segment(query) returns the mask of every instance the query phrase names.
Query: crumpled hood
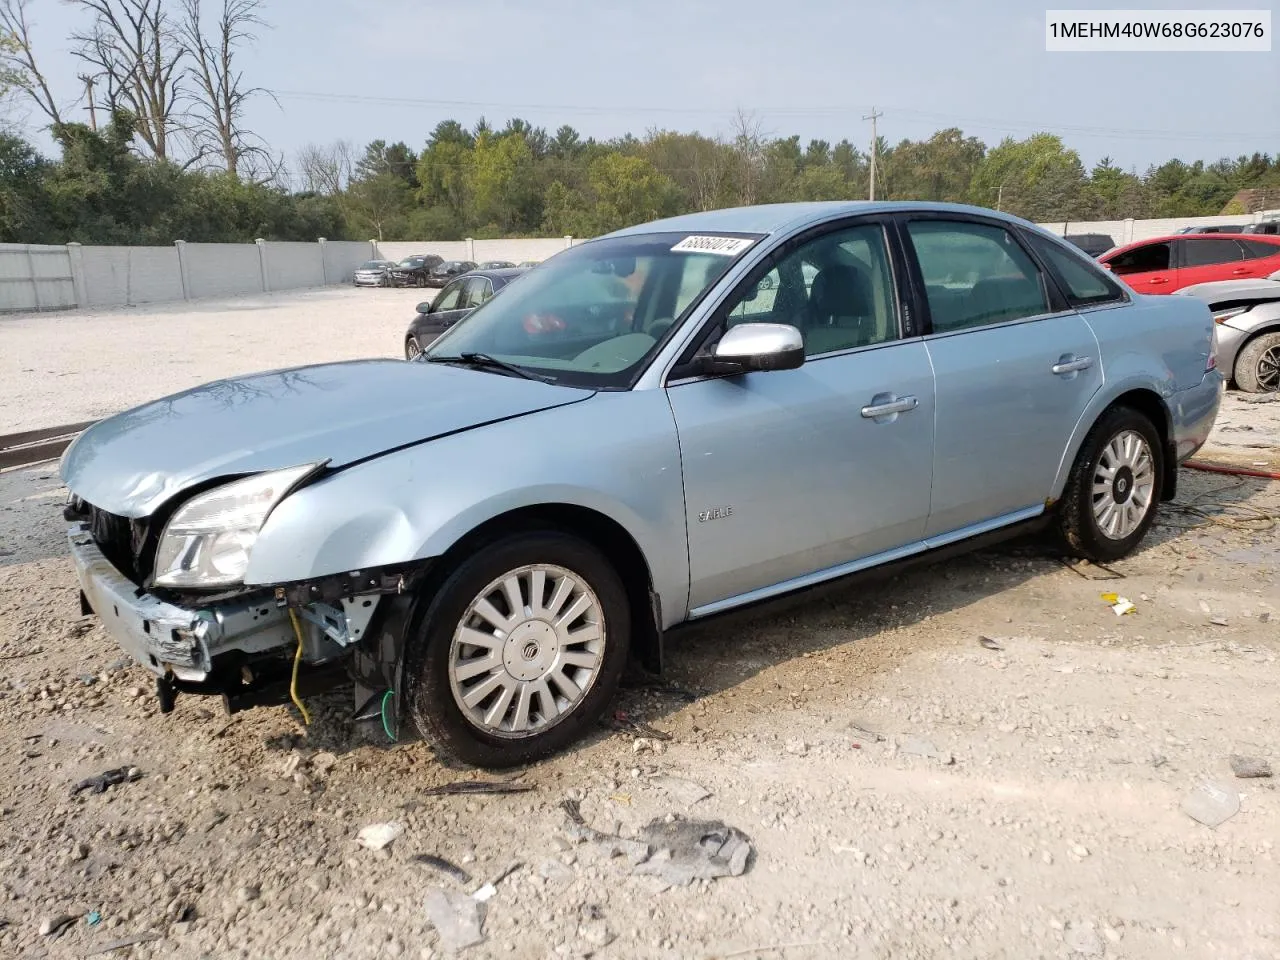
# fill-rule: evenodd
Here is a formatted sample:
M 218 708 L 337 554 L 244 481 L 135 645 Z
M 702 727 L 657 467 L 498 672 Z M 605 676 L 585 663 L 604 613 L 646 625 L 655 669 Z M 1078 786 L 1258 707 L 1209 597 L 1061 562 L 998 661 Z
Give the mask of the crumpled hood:
M 446 365 L 390 360 L 364 360 L 278 370 L 210 383 L 115 415 L 88 428 L 64 454 L 60 474 L 72 492 L 97 507 L 125 517 L 146 517 L 180 491 L 204 481 L 327 460 L 332 469 L 403 446 L 585 399 L 594 392 Z

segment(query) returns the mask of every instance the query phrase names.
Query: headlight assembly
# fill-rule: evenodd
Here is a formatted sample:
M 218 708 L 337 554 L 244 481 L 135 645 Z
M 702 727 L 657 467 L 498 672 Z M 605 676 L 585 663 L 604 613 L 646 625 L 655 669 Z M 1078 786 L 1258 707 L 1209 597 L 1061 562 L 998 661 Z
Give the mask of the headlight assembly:
M 217 487 L 192 498 L 177 509 L 164 528 L 156 556 L 154 584 L 165 587 L 207 588 L 233 585 L 241 581 L 248 566 L 250 553 L 261 529 L 273 508 L 301 482 L 321 468 L 324 463 L 313 463 L 296 467 L 261 473 Z

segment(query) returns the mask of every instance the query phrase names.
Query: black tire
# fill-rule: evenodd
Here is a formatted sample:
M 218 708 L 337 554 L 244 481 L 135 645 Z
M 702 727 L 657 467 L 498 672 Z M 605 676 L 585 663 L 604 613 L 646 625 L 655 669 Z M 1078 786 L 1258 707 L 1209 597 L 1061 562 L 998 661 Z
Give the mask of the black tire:
M 1106 411 L 1090 430 L 1073 465 L 1059 509 L 1058 528 L 1067 550 L 1074 555 L 1099 563 L 1114 562 L 1130 554 L 1139 544 L 1154 521 L 1163 490 L 1165 450 L 1157 430 L 1144 414 L 1127 406 L 1116 406 Z M 1136 433 L 1145 441 L 1152 461 L 1153 484 L 1145 514 L 1135 529 L 1125 537 L 1114 538 L 1103 531 L 1094 512 L 1093 481 L 1105 452 L 1114 439 L 1129 431 Z M 1125 479 L 1119 478 L 1117 482 L 1123 489 Z M 1123 496 L 1113 492 L 1111 496 Z
M 612 564 L 597 548 L 575 537 L 555 531 L 531 531 L 486 544 L 455 567 L 435 591 L 421 620 L 411 629 L 405 666 L 407 710 L 419 731 L 441 758 L 493 770 L 522 765 L 559 751 L 595 727 L 614 696 L 627 661 L 630 642 L 630 612 L 626 591 Z M 508 573 L 533 564 L 551 564 L 568 570 L 587 584 L 600 602 L 605 643 L 596 677 L 581 699 L 546 731 L 519 738 L 496 736 L 471 723 L 455 698 L 448 671 L 454 635 L 470 605 L 489 584 Z
M 423 276 L 419 276 L 416 281 L 416 286 L 419 288 L 425 288 L 427 285 L 427 279 Z
M 1253 393 L 1275 392 L 1280 389 L 1280 369 L 1276 366 L 1280 359 L 1280 332 L 1272 332 L 1259 335 L 1247 343 L 1238 354 L 1234 365 L 1233 378 L 1238 388 L 1244 392 Z
M 406 360 L 411 361 L 422 352 L 422 351 L 415 338 L 411 336 L 406 338 L 405 345 L 405 354 Z

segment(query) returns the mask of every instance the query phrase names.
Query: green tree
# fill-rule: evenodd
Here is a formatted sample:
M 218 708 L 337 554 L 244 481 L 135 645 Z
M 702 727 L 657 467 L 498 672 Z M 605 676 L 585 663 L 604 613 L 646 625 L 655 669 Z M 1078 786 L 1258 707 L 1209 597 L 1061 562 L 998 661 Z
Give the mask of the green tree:
M 613 154 L 598 159 L 592 163 L 589 174 L 590 187 L 595 197 L 595 222 L 596 232 L 602 233 L 671 215 L 678 209 L 679 198 L 677 186 L 642 157 Z

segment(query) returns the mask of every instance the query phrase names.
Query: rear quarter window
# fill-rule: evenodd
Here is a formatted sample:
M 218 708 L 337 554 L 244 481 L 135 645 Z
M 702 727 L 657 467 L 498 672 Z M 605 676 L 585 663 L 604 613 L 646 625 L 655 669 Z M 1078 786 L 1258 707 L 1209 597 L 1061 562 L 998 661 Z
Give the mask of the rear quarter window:
M 1041 258 L 1073 306 L 1078 306 L 1120 301 L 1127 299 L 1122 289 L 1099 267 L 1092 261 L 1052 240 L 1037 233 L 1026 231 L 1023 235 L 1037 255 Z

